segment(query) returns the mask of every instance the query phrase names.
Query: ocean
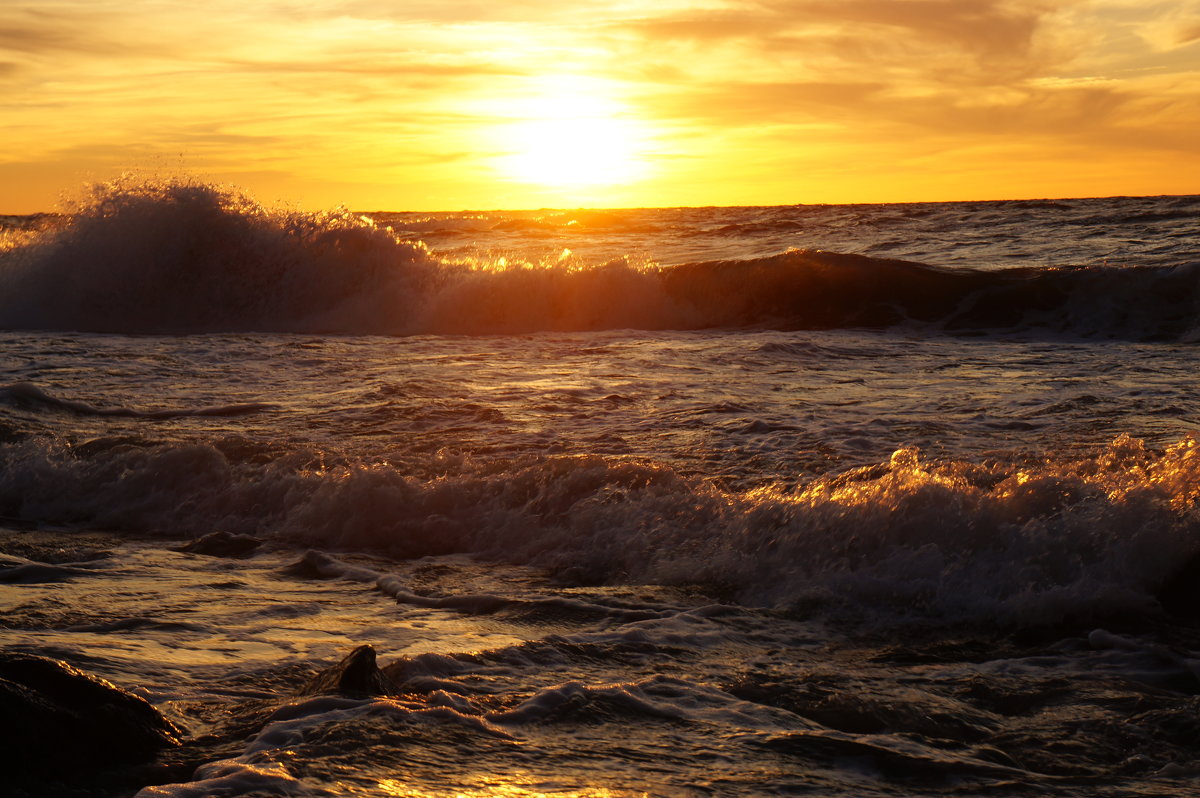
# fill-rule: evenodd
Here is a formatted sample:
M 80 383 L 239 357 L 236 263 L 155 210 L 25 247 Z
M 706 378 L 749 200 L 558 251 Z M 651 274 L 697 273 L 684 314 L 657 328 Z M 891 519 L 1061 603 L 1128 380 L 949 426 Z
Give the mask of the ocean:
M 1179 796 L 1200 789 L 1200 380 L 1200 197 L 505 212 L 309 212 L 265 207 L 237 191 L 191 179 L 125 180 L 97 187 L 66 213 L 0 219 L 0 705 L 6 707 L 6 796 L 49 796 Z M 6 696 L 27 694 L 10 663 L 57 659 L 144 700 L 173 725 L 161 749 L 136 756 L 100 755 L 23 719 Z M 67 701 L 81 733 L 108 740 L 111 713 Z M 345 679 L 328 670 L 355 651 Z

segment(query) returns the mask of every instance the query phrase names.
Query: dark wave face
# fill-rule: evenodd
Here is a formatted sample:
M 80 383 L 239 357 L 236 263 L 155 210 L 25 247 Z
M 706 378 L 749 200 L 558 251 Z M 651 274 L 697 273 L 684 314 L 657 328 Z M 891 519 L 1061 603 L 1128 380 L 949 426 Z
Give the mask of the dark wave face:
M 178 181 L 101 186 L 87 206 L 0 252 L 0 324 L 3 328 L 173 334 L 256 331 L 363 334 L 496 334 L 613 329 L 676 330 L 742 327 L 784 330 L 899 327 L 931 333 L 1057 335 L 1134 340 L 1191 340 L 1196 331 L 1200 261 L 1164 266 L 1019 267 L 1000 270 L 941 266 L 864 255 L 795 249 L 770 256 L 658 266 L 617 251 L 615 260 L 583 262 L 566 254 L 546 262 L 443 258 L 364 217 L 342 212 L 311 214 L 268 210 L 241 195 L 206 184 Z M 619 216 L 592 214 L 589 229 L 600 235 L 619 224 Z M 746 235 L 762 228 L 763 222 L 719 227 L 728 235 Z M 802 242 L 801 221 L 772 221 L 771 230 L 786 229 Z M 549 223 L 518 219 L 508 225 L 526 231 Z M 638 231 L 662 229 L 643 223 Z
M 1025 268 L 1000 271 L 953 270 L 916 263 L 823 252 L 790 252 L 776 257 L 749 262 L 706 263 L 677 267 L 662 274 L 670 293 L 717 325 L 759 326 L 786 329 L 888 328 L 901 326 L 951 333 L 1020 332 L 1137 340 L 1187 340 L 1194 334 L 1200 302 L 1200 262 L 1167 268 L 1082 267 L 1077 269 Z

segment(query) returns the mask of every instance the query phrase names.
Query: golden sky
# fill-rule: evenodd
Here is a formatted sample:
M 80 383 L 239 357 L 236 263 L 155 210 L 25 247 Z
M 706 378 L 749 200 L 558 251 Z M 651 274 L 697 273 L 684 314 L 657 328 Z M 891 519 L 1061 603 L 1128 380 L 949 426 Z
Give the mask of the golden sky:
M 0 0 L 0 213 L 52 210 L 63 191 L 131 169 L 195 174 L 244 187 L 263 201 L 366 210 L 771 204 L 1200 193 L 1200 0 L 685 0 L 565 2 L 558 0 L 213 0 L 201 3 L 164 0 Z

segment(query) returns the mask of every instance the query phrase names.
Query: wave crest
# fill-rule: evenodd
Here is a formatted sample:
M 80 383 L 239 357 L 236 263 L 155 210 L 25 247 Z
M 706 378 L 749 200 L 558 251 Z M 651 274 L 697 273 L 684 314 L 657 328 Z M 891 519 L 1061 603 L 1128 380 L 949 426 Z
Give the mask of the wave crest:
M 402 243 L 369 221 L 342 210 L 318 214 L 270 210 L 232 189 L 186 180 L 135 181 L 129 178 L 93 187 L 89 198 L 35 239 L 4 254 L 0 270 L 0 325 L 11 328 L 60 329 L 107 332 L 303 331 L 308 330 L 355 331 L 365 312 L 371 318 L 384 306 L 403 317 L 411 289 L 434 273 L 436 264 L 421 247 Z

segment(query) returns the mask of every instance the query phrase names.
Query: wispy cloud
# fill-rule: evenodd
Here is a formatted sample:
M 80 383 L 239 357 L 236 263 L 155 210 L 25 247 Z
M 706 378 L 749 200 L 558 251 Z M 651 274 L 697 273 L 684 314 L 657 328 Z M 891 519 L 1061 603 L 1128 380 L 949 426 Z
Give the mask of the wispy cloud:
M 1 163 L 43 165 L 38 204 L 58 191 L 63 170 L 102 171 L 174 154 L 198 170 L 283 183 L 377 189 L 371 196 L 419 197 L 424 207 L 546 202 L 545 197 L 504 186 L 488 164 L 504 147 L 495 132 L 527 106 L 555 102 L 543 89 L 547 75 L 585 77 L 615 111 L 655 132 L 644 145 L 659 165 L 624 195 L 626 204 L 773 201 L 799 176 L 841 170 L 844 185 L 883 186 L 892 167 L 897 187 L 942 158 L 944 175 L 997 174 L 995 159 L 1053 152 L 1065 170 L 1086 160 L 1091 171 L 1137 158 L 1143 172 L 1162 153 L 1199 167 L 1193 131 L 1200 123 L 1195 51 L 1200 41 L 1200 1 L 1142 3 L 1135 0 L 696 0 L 597 0 L 583 8 L 556 0 L 413 0 L 402 4 L 363 0 L 215 0 L 194 6 L 149 0 L 19 0 L 0 6 Z M 728 166 L 735 163 L 756 165 L 753 180 Z M 10 194 L 6 203 L 35 202 Z M 1124 183 L 1110 193 L 1137 192 Z

